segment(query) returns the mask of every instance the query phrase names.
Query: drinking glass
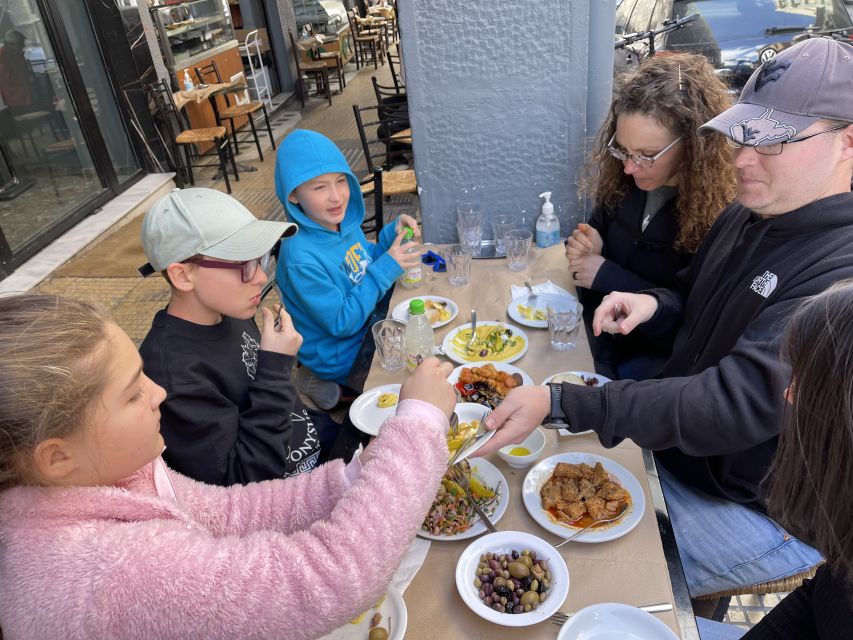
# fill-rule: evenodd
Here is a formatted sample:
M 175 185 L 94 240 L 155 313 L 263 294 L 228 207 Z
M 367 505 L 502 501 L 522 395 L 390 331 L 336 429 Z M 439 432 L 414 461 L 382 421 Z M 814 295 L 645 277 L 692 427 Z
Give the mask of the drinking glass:
M 448 247 L 446 255 L 446 261 L 448 276 L 448 282 L 453 286 L 461 286 L 469 283 L 470 269 L 472 255 L 468 248 L 460 244 L 455 244 Z
M 406 361 L 404 339 L 405 323 L 392 319 L 386 319 L 376 322 L 372 327 L 372 332 L 381 367 L 390 371 L 401 370 L 405 365 Z
M 575 348 L 580 326 L 582 322 L 582 306 L 578 301 L 550 302 L 546 307 L 547 311 L 550 346 L 556 350 L 563 351 Z
M 457 216 L 461 218 L 464 215 L 469 215 L 473 214 L 482 216 L 484 212 L 483 206 L 480 203 L 471 201 L 461 201 L 457 203 L 456 211 L 457 209 Z
M 483 217 L 481 213 L 479 216 L 467 215 L 460 217 L 457 226 L 459 237 L 459 244 L 465 246 L 468 252 L 475 256 L 480 255 L 480 244 L 482 239 L 483 223 Z
M 491 225 L 495 242 L 497 256 L 506 256 L 505 244 L 504 240 L 506 232 L 511 231 L 515 229 L 515 221 L 512 216 L 505 214 L 498 214 L 491 217 Z
M 527 269 L 529 252 L 532 240 L 532 232 L 525 230 L 513 230 L 505 233 L 504 237 L 508 268 L 513 271 L 522 271 Z

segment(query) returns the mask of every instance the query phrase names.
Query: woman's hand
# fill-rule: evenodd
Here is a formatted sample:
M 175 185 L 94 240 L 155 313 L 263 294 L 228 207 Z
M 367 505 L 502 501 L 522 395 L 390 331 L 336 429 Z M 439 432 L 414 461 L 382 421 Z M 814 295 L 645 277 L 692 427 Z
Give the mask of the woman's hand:
M 421 250 L 409 251 L 418 245 L 409 242 L 403 244 L 405 233 L 404 231 L 398 231 L 397 235 L 394 241 L 387 251 L 387 252 L 398 264 L 405 272 L 421 263 Z
M 605 296 L 594 314 L 593 323 L 594 335 L 599 336 L 603 332 L 614 334 L 618 333 L 626 335 L 639 325 L 649 320 L 657 310 L 658 302 L 655 297 L 647 294 L 641 294 L 614 292 Z
M 590 289 L 598 272 L 605 260 L 602 256 L 590 254 L 570 257 L 569 262 L 569 270 L 575 285 L 585 288 Z
M 395 233 L 399 234 L 404 231 L 405 226 L 413 229 L 413 238 L 421 239 L 421 234 L 420 229 L 414 218 L 407 214 L 403 214 L 398 217 L 395 228 Z
M 422 362 L 400 387 L 399 400 L 414 399 L 430 403 L 438 408 L 449 418 L 454 409 L 456 402 L 456 395 L 452 386 L 447 379 L 453 370 L 453 365 L 448 362 L 441 362 L 435 357 L 429 357 Z
M 281 304 L 275 303 L 272 311 L 266 307 L 262 307 L 263 325 L 260 343 L 261 350 L 295 356 L 300 348 L 303 341 L 302 335 L 295 329 L 291 317 Z
M 601 255 L 603 248 L 603 241 L 598 231 L 587 223 L 580 223 L 567 240 L 566 249 L 566 254 L 568 259 L 583 255 Z

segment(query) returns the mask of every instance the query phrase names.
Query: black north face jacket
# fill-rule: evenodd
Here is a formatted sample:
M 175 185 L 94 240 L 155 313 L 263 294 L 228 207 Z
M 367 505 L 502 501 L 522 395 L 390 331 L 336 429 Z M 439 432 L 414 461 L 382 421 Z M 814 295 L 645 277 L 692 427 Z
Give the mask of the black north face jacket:
M 618 381 L 596 389 L 563 384 L 562 404 L 572 431 L 595 430 L 604 446 L 613 447 L 626 437 L 656 452 L 665 467 L 686 483 L 714 495 L 763 509 L 764 501 L 759 485 L 775 453 L 785 405 L 783 393 L 790 380 L 790 367 L 781 360 L 780 345 L 787 320 L 803 300 L 846 278 L 853 278 L 853 193 L 830 196 L 778 217 L 762 218 L 737 203 L 726 208 L 710 231 L 691 265 L 679 275 L 690 293 L 686 296 L 663 288 L 646 291 L 659 299 L 658 312 L 639 329 L 658 337 L 676 332 L 673 353 L 659 379 L 642 381 Z

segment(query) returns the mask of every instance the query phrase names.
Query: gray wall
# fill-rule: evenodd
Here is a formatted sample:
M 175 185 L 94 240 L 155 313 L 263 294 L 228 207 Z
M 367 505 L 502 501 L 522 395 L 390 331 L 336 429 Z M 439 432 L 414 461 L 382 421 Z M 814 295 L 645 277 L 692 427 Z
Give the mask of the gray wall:
M 398 4 L 414 142 L 415 166 L 421 191 L 420 198 L 426 241 L 447 242 L 456 240 L 455 203 L 465 198 L 482 201 L 488 213 L 510 213 L 532 230 L 540 210 L 539 192 L 552 191 L 555 210 L 560 219 L 562 236 L 586 216 L 575 186 L 585 153 L 587 127 L 593 135 L 610 101 L 611 83 L 614 0 L 430 0 L 400 0 Z

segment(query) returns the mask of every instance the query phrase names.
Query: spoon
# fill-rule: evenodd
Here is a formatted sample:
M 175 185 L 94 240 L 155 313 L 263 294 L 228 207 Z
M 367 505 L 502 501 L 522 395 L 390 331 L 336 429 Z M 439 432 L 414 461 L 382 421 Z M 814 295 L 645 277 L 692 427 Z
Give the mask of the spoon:
M 468 350 L 472 350 L 476 343 L 477 337 L 476 332 L 477 318 L 477 314 L 476 310 L 471 309 L 471 336 L 468 341 L 466 346 Z
M 627 507 L 617 515 L 611 517 L 599 520 L 596 520 L 577 531 L 574 532 L 558 544 L 554 545 L 555 548 L 559 548 L 568 542 L 572 540 L 585 531 L 590 528 L 598 525 L 610 523 L 620 520 L 628 511 Z

